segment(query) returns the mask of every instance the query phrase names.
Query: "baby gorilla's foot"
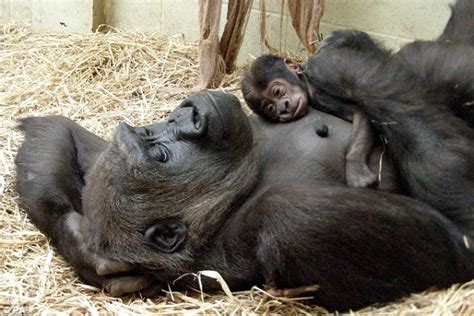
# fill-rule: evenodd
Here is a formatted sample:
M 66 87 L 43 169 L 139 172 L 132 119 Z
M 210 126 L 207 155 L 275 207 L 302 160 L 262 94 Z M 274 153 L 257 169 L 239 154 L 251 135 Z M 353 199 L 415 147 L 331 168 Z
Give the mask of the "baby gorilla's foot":
M 333 49 L 347 48 L 352 49 L 359 51 L 366 51 L 381 50 L 377 45 L 370 37 L 367 33 L 355 30 L 343 30 L 341 31 L 335 31 L 329 34 L 320 44 L 318 52 L 319 51 L 330 48 Z
M 356 162 L 350 161 L 346 161 L 346 182 L 349 186 L 356 187 L 367 187 L 372 186 L 378 183 L 378 175 L 369 169 L 366 163 Z

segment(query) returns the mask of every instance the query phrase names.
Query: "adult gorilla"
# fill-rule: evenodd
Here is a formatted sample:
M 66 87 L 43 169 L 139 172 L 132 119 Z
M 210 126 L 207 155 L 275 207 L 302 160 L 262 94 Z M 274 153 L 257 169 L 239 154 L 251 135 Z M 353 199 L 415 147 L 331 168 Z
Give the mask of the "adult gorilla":
M 17 156 L 18 189 L 23 204 L 32 220 L 53 242 L 61 253 L 87 282 L 104 287 L 116 295 L 153 286 L 164 286 L 185 273 L 212 269 L 221 273 L 233 290 L 248 288 L 255 284 L 268 284 L 276 288 L 294 288 L 316 284 L 321 288 L 312 294 L 318 304 L 334 309 L 356 308 L 375 302 L 390 300 L 407 293 L 468 280 L 474 276 L 473 252 L 465 246 L 459 229 L 429 206 L 411 198 L 381 191 L 347 187 L 343 176 L 345 148 L 350 144 L 351 124 L 315 110 L 295 124 L 259 125 L 254 129 L 234 96 L 213 92 L 190 97 L 172 113 L 168 121 L 139 128 L 121 124 L 108 144 L 64 117 L 29 118 L 22 121 L 27 137 Z M 328 137 L 321 138 L 313 130 L 322 123 L 329 127 Z M 191 277 L 179 279 L 177 286 L 185 286 L 195 282 Z M 217 283 L 205 282 L 208 289 L 218 288 Z M 130 274 L 109 275 L 131 270 Z
M 174 281 L 185 273 L 209 270 L 218 270 L 233 290 L 245 289 L 256 284 L 266 284 L 276 289 L 320 289 L 311 293 L 316 303 L 331 309 L 358 308 L 374 302 L 382 302 L 433 286 L 442 287 L 472 279 L 474 275 L 474 253 L 472 249 L 472 198 L 474 166 L 474 132 L 465 121 L 446 110 L 449 104 L 433 103 L 422 95 L 426 90 L 425 83 L 399 66 L 399 61 L 366 52 L 371 58 L 363 58 L 343 46 L 343 55 L 360 57 L 356 60 L 361 68 L 375 70 L 369 78 L 376 82 L 392 82 L 390 93 L 382 93 L 366 82 L 367 76 L 353 76 L 351 64 L 342 63 L 320 79 L 323 85 L 319 91 L 324 100 L 332 98 L 323 87 L 330 86 L 347 98 L 360 97 L 366 114 L 382 123 L 394 120 L 399 124 L 381 125 L 399 177 L 397 182 L 414 190 L 407 192 L 418 199 L 379 190 L 347 187 L 344 177 L 345 152 L 350 142 L 351 124 L 313 109 L 305 117 L 291 124 L 268 124 L 247 119 L 237 99 L 229 94 L 210 92 L 188 98 L 170 116 L 169 121 L 136 128 L 121 123 L 108 143 L 63 117 L 27 118 L 21 122 L 27 138 L 17 155 L 17 187 L 22 203 L 32 220 L 52 241 L 85 281 L 105 288 L 115 295 L 146 289 L 155 289 Z M 412 98 L 421 92 L 421 97 L 414 99 L 423 120 L 417 121 L 399 114 L 410 109 Z M 337 43 L 352 43 L 352 32 L 331 38 Z M 323 52 L 330 57 L 341 49 L 330 40 Z M 196 283 L 192 277 L 184 277 L 175 282 L 175 286 L 186 286 Z M 390 187 L 391 176 L 385 177 L 386 165 L 382 169 L 382 186 Z M 213 280 L 204 280 L 206 289 L 220 288 Z M 373 153 L 372 168 L 378 167 L 379 150 Z M 350 75 L 342 91 L 336 84 Z M 470 78 L 455 78 L 463 88 Z M 414 162 L 433 162 L 424 169 Z M 320 58 L 320 70 L 326 70 L 324 58 Z M 435 185 L 449 179 L 449 187 Z M 316 133 L 327 125 L 328 133 Z M 450 194 L 435 191 L 448 189 Z M 438 193 L 439 199 L 429 200 Z

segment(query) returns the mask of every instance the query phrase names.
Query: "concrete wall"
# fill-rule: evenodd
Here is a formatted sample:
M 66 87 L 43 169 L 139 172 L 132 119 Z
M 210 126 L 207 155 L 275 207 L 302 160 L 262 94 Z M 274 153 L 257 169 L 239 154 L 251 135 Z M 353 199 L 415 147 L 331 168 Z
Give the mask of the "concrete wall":
M 14 21 L 26 21 L 30 22 L 32 17 L 31 6 L 31 0 L 0 0 L 0 23 L 6 23 Z
M 184 34 L 186 38 L 193 40 L 198 38 L 198 0 L 0 0 L 0 23 L 15 21 L 31 21 L 35 32 L 53 31 L 72 32 L 90 32 L 97 24 L 92 14 L 101 10 L 100 5 L 104 5 L 107 11 L 106 22 L 119 28 L 134 30 L 163 32 L 171 35 Z M 323 35 L 337 29 L 354 28 L 366 31 L 392 48 L 396 48 L 414 39 L 431 39 L 436 37 L 441 31 L 449 16 L 449 5 L 455 0 L 326 0 L 326 7 L 320 30 Z M 282 18 L 282 0 L 266 0 L 268 38 L 275 48 L 293 52 L 302 55 L 306 54 L 291 27 L 291 23 L 287 17 L 285 5 Z M 245 40 L 240 55 L 240 61 L 252 55 L 257 56 L 267 51 L 260 43 L 259 18 L 259 0 L 254 0 Z M 221 27 L 223 27 L 227 8 L 225 4 L 222 10 Z

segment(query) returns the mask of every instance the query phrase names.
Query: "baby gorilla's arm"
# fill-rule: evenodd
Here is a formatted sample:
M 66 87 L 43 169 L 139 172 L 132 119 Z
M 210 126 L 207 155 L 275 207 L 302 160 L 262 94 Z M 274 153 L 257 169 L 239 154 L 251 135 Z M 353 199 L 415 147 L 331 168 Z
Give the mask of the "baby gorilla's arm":
M 353 115 L 353 119 L 352 140 L 347 154 L 346 155 L 346 162 L 345 171 L 347 184 L 354 187 L 367 187 L 376 183 L 378 179 L 377 174 L 370 170 L 368 166 L 368 159 L 372 151 L 374 140 L 374 135 L 368 118 L 361 112 L 357 111 Z

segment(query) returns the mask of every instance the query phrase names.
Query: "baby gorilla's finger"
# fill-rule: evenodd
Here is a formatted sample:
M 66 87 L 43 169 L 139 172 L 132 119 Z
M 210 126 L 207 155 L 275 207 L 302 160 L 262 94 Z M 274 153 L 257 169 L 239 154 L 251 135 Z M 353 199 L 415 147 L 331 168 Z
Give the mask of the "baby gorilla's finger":
M 96 273 L 101 276 L 102 276 L 123 272 L 128 272 L 132 270 L 133 266 L 130 264 L 101 258 L 99 259 L 98 259 L 95 265 Z
M 145 289 L 150 286 L 148 279 L 143 276 L 125 276 L 123 277 L 115 278 L 104 281 L 104 287 L 108 293 L 116 297 L 124 295 L 124 294 L 138 292 Z

